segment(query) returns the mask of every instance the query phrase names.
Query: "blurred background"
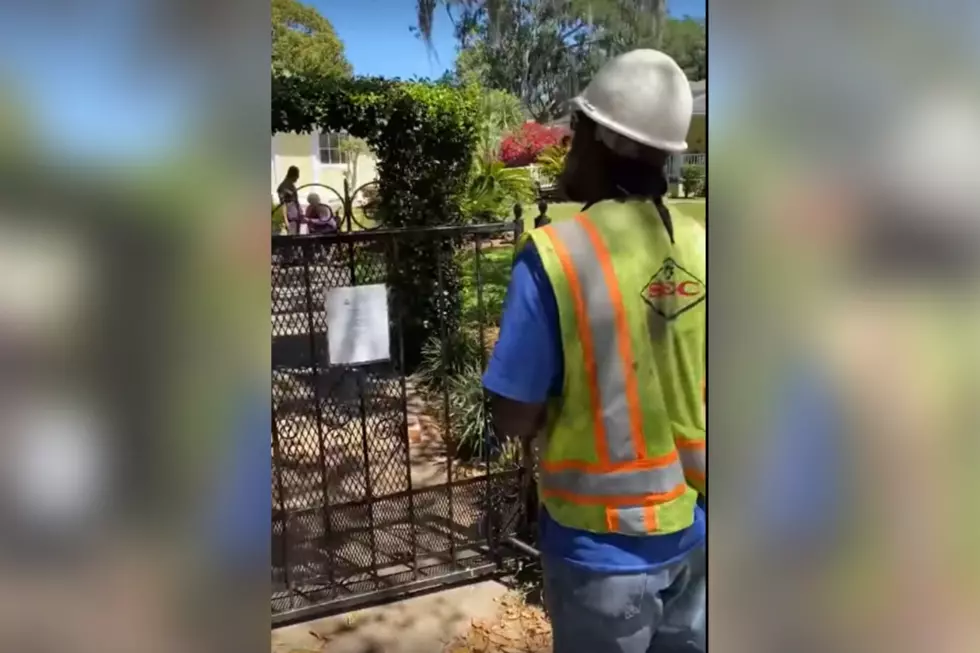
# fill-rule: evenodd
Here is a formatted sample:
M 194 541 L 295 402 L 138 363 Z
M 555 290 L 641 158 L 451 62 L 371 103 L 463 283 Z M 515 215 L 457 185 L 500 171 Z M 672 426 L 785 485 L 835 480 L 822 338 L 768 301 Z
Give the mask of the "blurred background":
M 977 328 L 980 324 L 978 192 L 978 8 L 971 2 L 728 0 L 708 4 L 712 202 L 709 255 L 712 268 L 709 407 L 714 495 L 710 532 L 710 645 L 717 651 L 976 651 L 980 641 L 980 529 L 977 525 Z M 269 371 L 268 305 L 269 3 L 40 0 L 0 7 L 0 527 L 0 648 L 85 651 L 264 650 L 268 640 L 268 541 L 215 556 L 212 511 L 232 467 L 231 438 L 246 432 L 267 439 Z M 254 462 L 256 473 L 269 474 L 268 460 Z M 269 532 L 262 510 L 258 532 Z
M 712 2 L 709 6 L 709 78 L 714 90 L 708 112 L 712 146 L 709 257 L 714 279 L 709 326 L 711 464 L 714 494 L 710 527 L 710 643 L 716 651 L 974 651 L 980 646 L 977 525 L 977 319 L 980 315 L 978 189 L 980 118 L 977 90 L 977 8 L 967 3 L 858 2 Z
M 34 3 L 6 3 L 0 11 L 0 456 L 0 648 L 51 651 L 215 650 L 226 645 L 222 613 L 259 615 L 254 626 L 237 624 L 238 638 L 267 651 L 268 579 L 268 490 L 259 495 L 263 536 L 217 555 L 219 489 L 232 473 L 230 439 L 252 429 L 267 438 L 269 393 L 267 160 L 269 149 L 269 6 L 267 2 L 205 3 L 98 0 L 44 0 Z M 259 477 L 269 475 L 267 453 L 253 465 Z

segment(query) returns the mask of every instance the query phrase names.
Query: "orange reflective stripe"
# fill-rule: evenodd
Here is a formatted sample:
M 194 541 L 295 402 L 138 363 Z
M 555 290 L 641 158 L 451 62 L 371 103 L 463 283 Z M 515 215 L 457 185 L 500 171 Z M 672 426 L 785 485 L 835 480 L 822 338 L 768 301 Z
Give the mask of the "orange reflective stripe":
M 631 507 L 638 506 L 653 506 L 668 502 L 683 496 L 688 488 L 687 484 L 682 483 L 669 492 L 643 495 L 601 496 L 591 496 L 553 489 L 543 489 L 542 493 L 545 497 L 558 499 L 578 505 L 589 506 Z
M 605 510 L 606 524 L 609 532 L 614 533 L 619 532 L 619 517 L 617 511 L 613 508 L 607 506 Z
M 680 435 L 675 435 L 675 444 L 678 448 L 690 450 L 702 450 L 706 449 L 706 439 L 690 439 Z
M 668 453 L 660 456 L 622 463 L 593 463 L 575 460 L 549 461 L 541 461 L 542 470 L 554 473 L 565 471 L 577 471 L 587 473 L 602 474 L 631 471 L 638 471 L 668 467 L 679 460 L 679 455 L 676 449 Z
M 688 480 L 692 481 L 694 485 L 702 487 L 706 487 L 706 476 L 702 473 L 698 472 L 694 470 L 685 470 L 685 476 Z
M 687 454 L 686 459 L 686 464 L 683 465 L 685 477 L 694 485 L 701 489 L 706 488 L 706 472 L 704 468 L 706 451 L 706 439 L 693 439 L 687 438 L 679 434 L 675 434 L 675 444 L 677 448 L 683 452 L 694 452 L 694 456 Z M 682 461 L 685 457 L 682 453 Z
M 659 525 L 655 507 L 651 505 L 644 507 L 643 515 L 645 528 L 648 532 L 652 533 L 657 531 Z
M 622 295 L 616 276 L 611 256 L 603 241 L 599 232 L 584 214 L 578 214 L 575 219 L 581 225 L 593 247 L 594 253 L 602 270 L 609 298 L 614 311 L 614 326 L 617 335 L 619 354 L 622 361 L 631 434 L 637 460 L 647 457 L 646 444 L 643 434 L 643 421 L 638 382 L 635 371 L 630 332 Z
M 609 463 L 609 455 L 599 389 L 597 367 L 593 337 L 589 327 L 582 287 L 570 255 L 567 249 L 552 225 L 548 225 L 541 228 L 551 241 L 571 292 L 576 319 L 577 330 L 583 351 L 586 379 L 593 418 L 593 426 L 596 450 L 600 462 L 604 464 Z

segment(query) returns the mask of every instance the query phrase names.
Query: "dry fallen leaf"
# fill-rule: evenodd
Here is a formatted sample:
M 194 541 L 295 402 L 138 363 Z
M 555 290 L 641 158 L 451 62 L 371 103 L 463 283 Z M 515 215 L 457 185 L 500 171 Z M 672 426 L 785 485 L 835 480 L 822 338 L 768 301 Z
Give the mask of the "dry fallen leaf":
M 526 595 L 516 591 L 508 594 L 496 601 L 499 606 L 496 616 L 488 620 L 472 620 L 468 632 L 453 641 L 444 649 L 444 653 L 551 653 L 551 630 L 546 616 L 540 607 L 526 603 Z

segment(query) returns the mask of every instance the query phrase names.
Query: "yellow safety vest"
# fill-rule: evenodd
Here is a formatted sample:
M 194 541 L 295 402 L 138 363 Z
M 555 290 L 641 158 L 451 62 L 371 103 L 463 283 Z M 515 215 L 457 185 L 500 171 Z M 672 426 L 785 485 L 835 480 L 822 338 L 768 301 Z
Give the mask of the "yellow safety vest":
M 655 207 L 648 201 L 608 201 L 597 204 L 574 219 L 529 231 L 524 237 L 535 244 L 557 299 L 564 356 L 563 396 L 550 404 L 539 482 L 540 499 L 554 519 L 565 526 L 600 533 L 612 532 L 638 536 L 676 532 L 692 525 L 697 492 L 706 493 L 704 396 L 706 264 L 704 226 L 673 207 L 675 245 L 671 242 Z

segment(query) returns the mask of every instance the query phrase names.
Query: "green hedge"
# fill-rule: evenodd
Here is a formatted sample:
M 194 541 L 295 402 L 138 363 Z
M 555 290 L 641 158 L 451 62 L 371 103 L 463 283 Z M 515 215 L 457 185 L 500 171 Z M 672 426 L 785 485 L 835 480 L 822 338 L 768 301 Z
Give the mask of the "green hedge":
M 692 196 L 699 197 L 704 196 L 706 185 L 706 181 L 705 166 L 697 164 L 687 164 L 682 167 L 681 176 L 685 198 Z
M 471 89 L 458 89 L 421 82 L 404 82 L 374 78 L 343 79 L 272 75 L 272 133 L 325 131 L 343 131 L 366 141 L 376 155 L 379 183 L 376 219 L 385 227 L 415 227 L 457 224 L 464 222 L 462 207 L 477 139 L 478 95 Z M 406 363 L 411 371 L 419 362 L 423 345 L 430 336 L 439 332 L 443 321 L 448 333 L 457 330 L 460 322 L 460 272 L 451 244 L 419 240 L 400 254 L 398 269 L 392 270 L 390 281 L 403 321 Z

